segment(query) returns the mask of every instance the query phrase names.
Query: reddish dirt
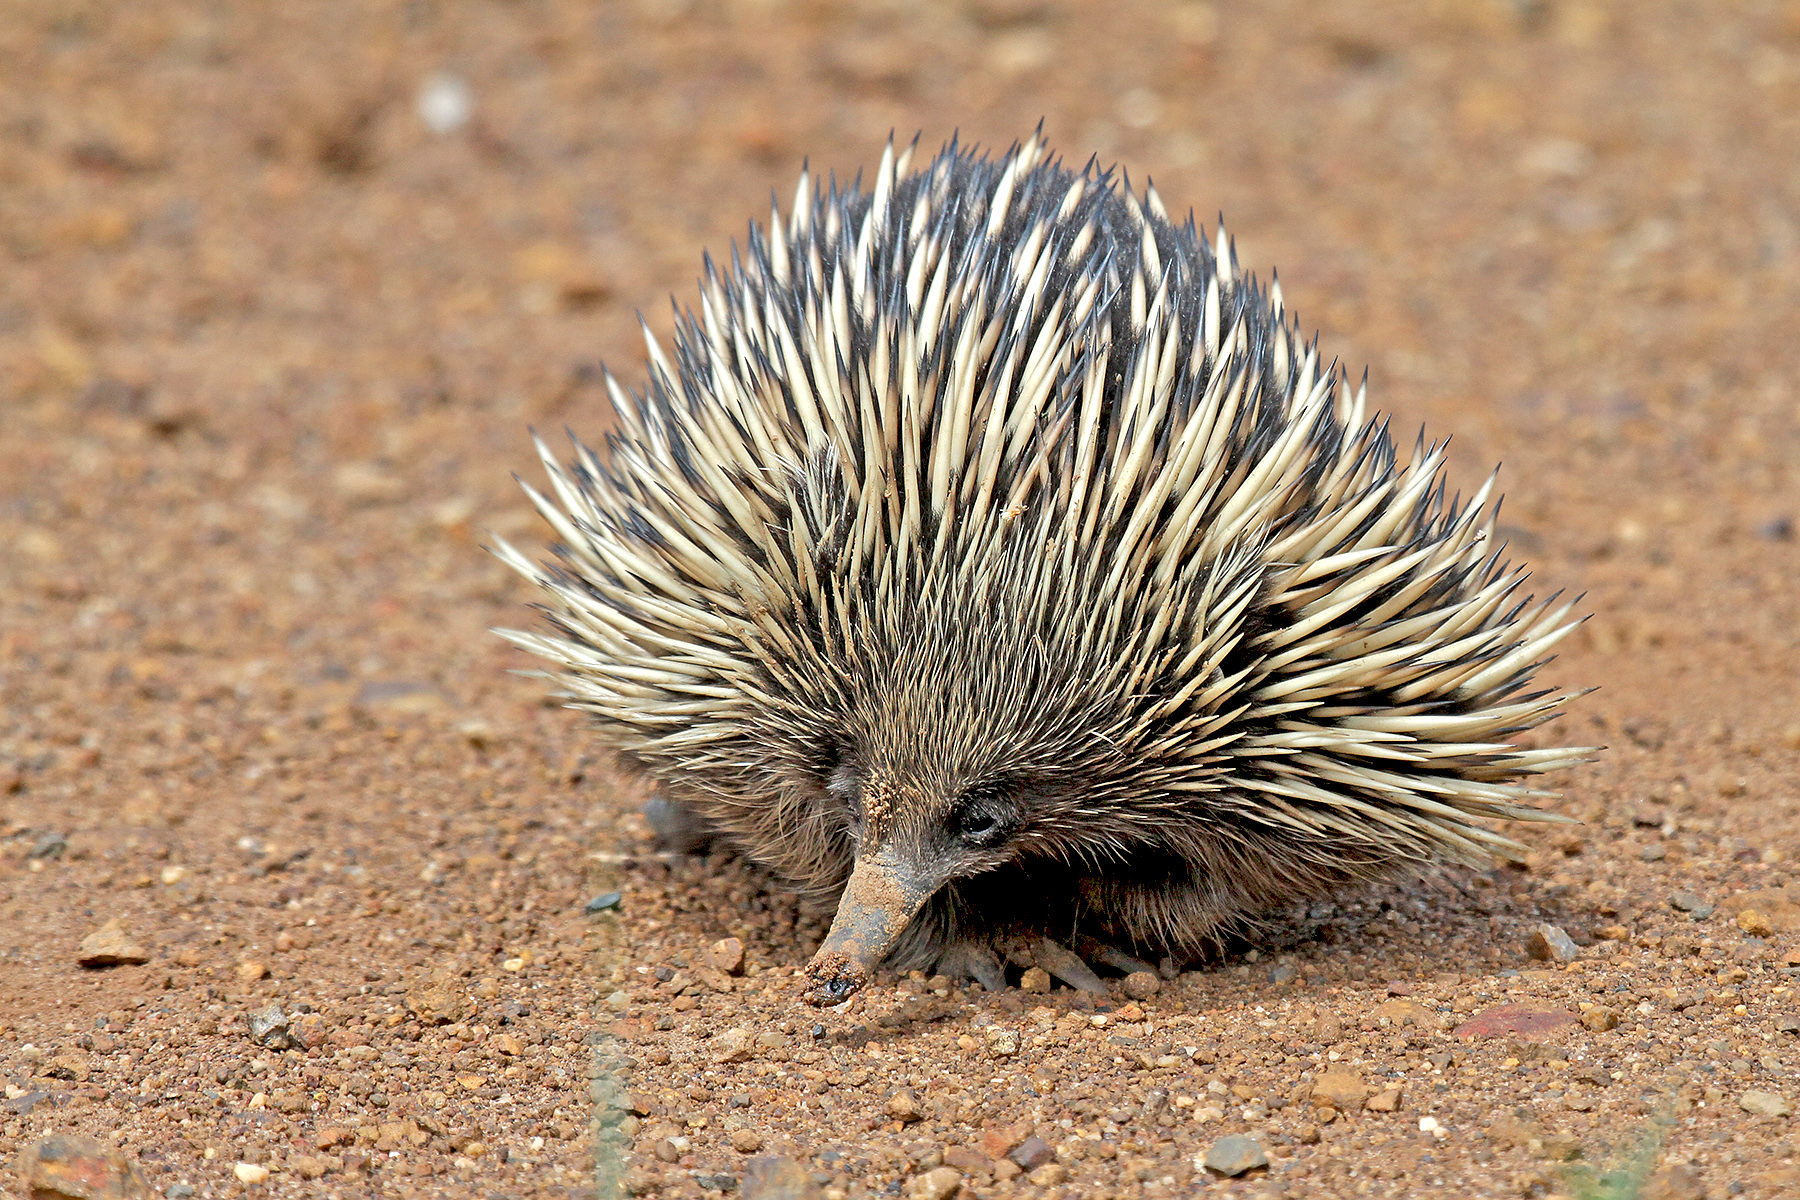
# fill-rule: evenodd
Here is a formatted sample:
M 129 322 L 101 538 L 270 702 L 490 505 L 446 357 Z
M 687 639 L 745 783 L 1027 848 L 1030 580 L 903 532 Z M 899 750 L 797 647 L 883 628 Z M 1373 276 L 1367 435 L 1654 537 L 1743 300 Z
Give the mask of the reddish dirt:
M 94 1134 L 121 1148 L 162 1194 L 1471 1197 L 1576 1194 L 1584 1165 L 1660 1135 L 1650 1193 L 1667 1197 L 1800 1195 L 1800 7 L 1640 2 L 10 5 L 0 14 L 0 1188 L 29 1147 L 50 1134 Z M 875 163 L 889 130 L 994 144 L 1046 133 L 1073 160 L 1093 154 L 1151 176 L 1169 204 L 1226 213 L 1246 266 L 1271 269 L 1329 356 L 1371 366 L 1371 395 L 1401 428 L 1453 436 L 1456 483 L 1477 487 L 1497 460 L 1509 498 L 1503 521 L 1541 589 L 1581 592 L 1594 615 L 1547 673 L 1550 682 L 1598 686 L 1558 731 L 1608 748 L 1555 802 L 1585 824 L 1528 832 L 1521 867 L 1347 898 L 1292 940 L 1095 1002 L 1061 989 L 993 995 L 912 978 L 820 1015 L 796 1002 L 823 925 L 739 864 L 651 855 L 639 800 L 488 628 L 530 622 L 529 591 L 480 548 L 488 534 L 547 541 L 509 475 L 532 472 L 528 426 L 598 438 L 608 422 L 597 363 L 636 368 L 636 309 L 666 329 L 665 294 L 690 295 L 702 246 L 723 253 L 803 159 L 844 176 Z M 416 101 L 435 75 L 464 81 L 473 117 L 434 133 Z M 1218 1180 L 1197 1161 L 1221 1136 L 1247 1134 L 1271 1162 Z M 119 921 L 144 962 L 83 967 L 84 938 Z M 1531 932 L 1558 924 L 1579 944 L 1567 966 L 1530 960 Z M 781 1154 L 801 1162 L 787 1189 L 751 1182 L 748 1162 Z M 1484 1009 L 1591 1013 L 1540 1032 Z M 583 910 L 602 891 L 623 893 L 617 912 Z

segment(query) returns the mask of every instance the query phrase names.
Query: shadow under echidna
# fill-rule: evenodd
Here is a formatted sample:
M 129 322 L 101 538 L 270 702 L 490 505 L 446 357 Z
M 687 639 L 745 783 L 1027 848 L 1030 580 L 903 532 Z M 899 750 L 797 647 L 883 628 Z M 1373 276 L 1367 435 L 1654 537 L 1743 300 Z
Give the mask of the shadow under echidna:
M 1284 313 L 1280 291 L 1240 272 L 1222 230 L 1213 244 L 1104 172 L 1067 170 L 1035 139 L 994 161 L 951 145 L 917 174 L 891 144 L 869 188 L 801 184 L 791 214 L 752 232 L 727 271 L 706 260 L 699 312 L 680 315 L 672 358 L 649 335 L 650 381 L 640 394 L 609 383 L 619 422 L 602 456 L 579 444 L 567 466 L 539 443 L 554 495 L 528 491 L 561 542 L 541 568 L 503 542 L 497 553 L 543 588 L 549 632 L 504 635 L 550 662 L 561 692 L 620 758 L 654 780 L 664 821 L 706 829 L 837 913 L 807 972 L 808 1001 L 842 1001 L 884 963 L 1003 983 L 1003 958 L 1032 962 L 1077 987 L 1101 987 L 1084 958 L 1129 965 L 1133 954 L 1184 956 L 1242 917 L 1443 861 L 1483 864 L 1514 846 L 1487 819 L 1548 820 L 1524 779 L 1578 762 L 1587 750 L 1513 745 L 1570 696 L 1530 687 L 1533 672 L 1572 624 L 1567 603 L 1533 602 L 1492 536 L 1491 480 L 1466 502 L 1446 498 L 1441 447 L 1419 444 L 1407 463 L 1335 364 L 1326 367 Z

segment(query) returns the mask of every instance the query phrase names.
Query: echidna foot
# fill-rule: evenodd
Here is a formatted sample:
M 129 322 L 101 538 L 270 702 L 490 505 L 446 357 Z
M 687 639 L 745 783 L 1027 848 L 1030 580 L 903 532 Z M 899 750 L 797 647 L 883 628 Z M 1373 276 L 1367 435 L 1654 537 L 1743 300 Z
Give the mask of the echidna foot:
M 993 947 L 983 942 L 965 940 L 951 944 L 940 954 L 935 967 L 936 971 L 953 979 L 964 977 L 972 978 L 991 994 L 1003 991 L 1007 985 L 1003 962 Z
M 1035 966 L 1079 990 L 1097 994 L 1106 994 L 1107 986 L 1080 956 L 1048 937 L 1037 937 L 1010 942 L 1005 948 L 1007 955 L 1012 961 L 1027 968 Z
M 1127 975 L 1139 972 L 1157 972 L 1155 966 L 1118 948 L 1087 937 L 1072 939 L 1075 950 L 1085 960 L 1109 967 Z
M 685 854 L 699 854 L 709 849 L 718 836 L 717 832 L 687 806 L 658 794 L 653 796 L 643 805 L 642 812 L 656 835 L 656 847 L 658 851 Z

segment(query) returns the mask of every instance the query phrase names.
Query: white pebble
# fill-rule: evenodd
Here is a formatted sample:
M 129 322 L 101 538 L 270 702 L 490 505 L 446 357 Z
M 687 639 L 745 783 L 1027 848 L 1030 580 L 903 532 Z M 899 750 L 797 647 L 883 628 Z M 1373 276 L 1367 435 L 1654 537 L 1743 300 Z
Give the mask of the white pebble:
M 247 1186 L 253 1186 L 265 1182 L 270 1174 L 269 1170 L 261 1165 L 242 1162 L 237 1162 L 232 1169 L 237 1180 Z
M 1424 1116 L 1419 1119 L 1418 1125 L 1419 1131 L 1431 1134 L 1434 1138 L 1441 1140 L 1447 1136 L 1448 1130 L 1443 1126 L 1433 1116 Z
M 429 76 L 420 89 L 416 103 L 419 117 L 433 133 L 444 135 L 456 132 L 469 122 L 473 108 L 473 95 L 467 83 L 459 77 L 440 73 Z

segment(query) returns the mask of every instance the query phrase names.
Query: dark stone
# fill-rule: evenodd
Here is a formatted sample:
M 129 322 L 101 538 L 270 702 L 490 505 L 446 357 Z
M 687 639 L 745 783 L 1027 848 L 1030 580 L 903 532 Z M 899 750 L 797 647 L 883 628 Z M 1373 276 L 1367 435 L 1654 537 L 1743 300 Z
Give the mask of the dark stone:
M 1236 1177 L 1254 1169 L 1268 1166 L 1268 1158 L 1262 1146 L 1252 1138 L 1242 1135 L 1231 1135 L 1217 1140 L 1208 1149 L 1204 1158 L 1204 1165 L 1207 1170 L 1228 1177 Z
M 8 1111 L 21 1116 L 28 1115 L 37 1104 L 51 1098 L 51 1093 L 43 1090 L 31 1090 L 21 1095 L 4 1101 L 4 1106 Z
M 1703 920 L 1712 915 L 1716 907 L 1690 892 L 1676 892 L 1669 897 L 1669 904 L 1677 910 L 1686 913 L 1694 920 Z
M 30 859 L 60 859 L 67 850 L 67 841 L 64 835 L 54 832 L 49 832 L 38 836 L 27 856 Z

